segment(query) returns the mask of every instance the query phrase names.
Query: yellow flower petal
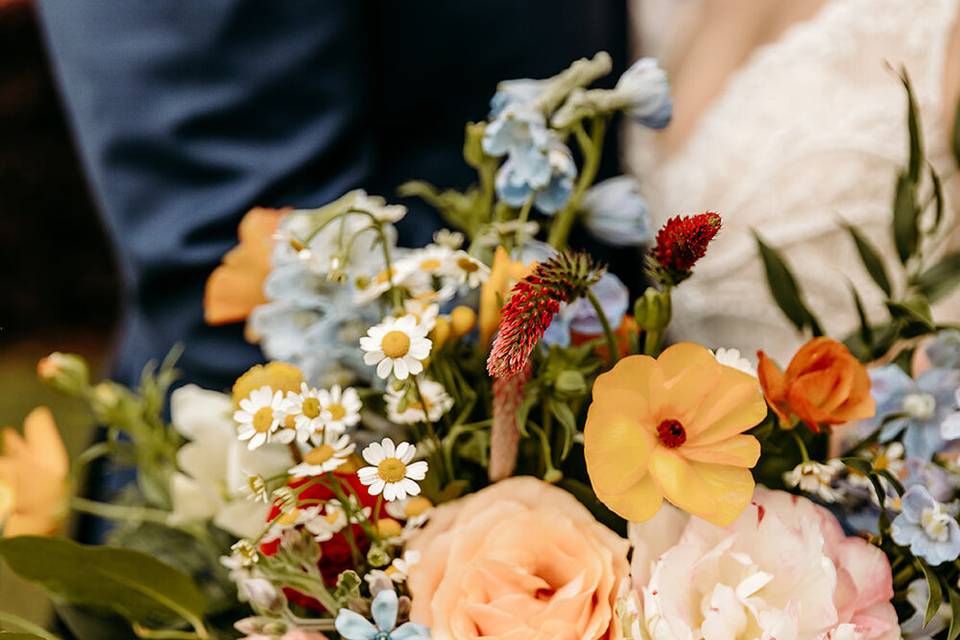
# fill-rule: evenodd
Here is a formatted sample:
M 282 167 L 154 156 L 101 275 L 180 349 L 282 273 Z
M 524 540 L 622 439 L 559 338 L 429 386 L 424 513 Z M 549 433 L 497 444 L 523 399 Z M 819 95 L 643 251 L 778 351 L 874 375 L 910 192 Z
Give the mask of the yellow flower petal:
M 655 436 L 650 429 L 645 428 L 635 421 L 620 419 L 609 420 L 592 406 L 588 414 L 585 429 L 585 440 L 584 451 L 588 472 L 595 489 L 611 495 L 623 493 L 642 480 L 647 474 L 648 457 L 655 445 Z
M 669 501 L 680 508 L 718 526 L 724 526 L 735 520 L 750 501 L 754 487 L 754 481 L 749 469 L 726 465 L 705 463 L 686 460 L 675 450 L 657 447 L 650 456 L 650 474 Z
M 756 465 L 760 455 L 760 443 L 755 437 L 741 434 L 720 442 L 706 445 L 685 445 L 678 451 L 688 460 L 700 462 L 730 465 L 747 468 L 751 468 Z
M 661 508 L 663 501 L 663 494 L 651 476 L 647 475 L 640 481 L 630 487 L 627 491 L 617 494 L 607 494 L 595 486 L 598 498 L 610 509 L 625 519 L 631 522 L 643 522 L 654 516 Z
M 704 445 L 719 442 L 750 429 L 760 423 L 767 416 L 767 405 L 756 379 L 747 374 L 728 367 L 720 367 L 717 385 L 703 400 L 687 427 L 689 444 Z

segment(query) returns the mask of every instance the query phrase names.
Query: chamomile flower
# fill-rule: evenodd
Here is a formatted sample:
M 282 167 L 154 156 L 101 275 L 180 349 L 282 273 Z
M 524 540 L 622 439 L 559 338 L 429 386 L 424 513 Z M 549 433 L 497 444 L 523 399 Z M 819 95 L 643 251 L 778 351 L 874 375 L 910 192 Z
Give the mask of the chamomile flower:
M 738 349 L 734 348 L 719 348 L 714 351 L 714 355 L 717 361 L 721 364 L 736 369 L 757 378 L 757 371 L 750 361 L 743 357 Z
M 264 386 L 251 392 L 249 396 L 240 401 L 240 409 L 235 412 L 233 418 L 238 424 L 238 436 L 241 441 L 248 441 L 248 447 L 251 451 L 272 440 L 274 435 L 280 428 L 285 417 L 283 395 L 281 391 L 274 391 L 270 386 Z
M 348 508 L 344 508 L 343 504 L 339 500 L 335 499 L 328 500 L 325 506 L 326 521 L 337 531 L 345 527 L 349 523 L 354 524 L 359 522 L 364 519 L 369 519 L 373 510 L 369 507 L 361 507 L 356 497 L 351 495 L 348 500 Z
M 330 540 L 337 533 L 343 530 L 348 525 L 346 515 L 338 501 L 335 506 L 331 507 L 329 502 L 325 508 L 324 512 L 321 516 L 305 524 L 305 529 L 313 536 L 314 540 L 321 543 Z M 356 522 L 355 517 L 352 521 Z
M 390 384 L 384 397 L 387 408 L 387 416 L 390 421 L 399 424 L 411 424 L 421 422 L 435 422 L 452 408 L 454 403 L 453 399 L 446 391 L 442 384 L 426 378 L 421 378 L 418 383 L 419 391 L 423 394 L 423 398 L 418 397 L 416 389 L 411 386 L 403 386 L 399 389 Z
M 355 444 L 351 442 L 349 436 L 341 435 L 337 440 L 320 444 L 303 455 L 303 461 L 290 469 L 289 474 L 294 477 L 306 477 L 315 476 L 334 471 L 346 462 L 355 449 Z
M 322 507 L 318 506 L 312 506 L 305 508 L 295 508 L 288 512 L 282 513 L 273 520 L 262 540 L 265 543 L 280 539 L 284 532 L 302 526 L 304 526 L 319 518 L 323 519 Z
M 426 461 L 411 462 L 416 454 L 415 446 L 405 441 L 396 446 L 390 438 L 386 438 L 379 443 L 372 443 L 362 451 L 363 458 L 372 466 L 364 467 L 358 470 L 358 477 L 363 485 L 367 486 L 371 495 L 382 495 L 388 501 L 401 500 L 409 496 L 416 496 L 421 492 L 417 482 L 425 478 L 428 466 Z
M 440 246 L 448 248 L 452 250 L 459 250 L 463 244 L 465 239 L 463 234 L 457 231 L 453 231 L 448 229 L 442 228 L 433 233 L 433 237 L 434 243 Z
M 395 267 L 391 269 L 384 268 L 371 277 L 358 279 L 354 282 L 355 288 L 355 292 L 353 300 L 356 305 L 361 306 L 368 304 L 376 300 L 398 283 L 398 275 Z
M 483 284 L 489 276 L 490 272 L 490 268 L 482 262 L 471 256 L 465 251 L 460 250 L 455 252 L 451 258 L 449 272 L 452 277 L 458 286 L 466 286 L 471 289 L 475 289 Z
M 417 298 L 409 299 L 404 302 L 404 309 L 406 313 L 415 317 L 419 326 L 429 332 L 434 328 L 439 312 L 439 307 L 430 296 L 424 299 Z
M 388 205 L 382 196 L 371 196 L 361 190 L 358 194 L 352 205 L 353 208 L 367 212 L 380 223 L 385 224 L 394 224 L 403 218 L 407 212 L 407 208 L 402 205 Z
M 424 525 L 429 518 L 434 505 L 426 497 L 420 496 L 414 496 L 408 498 L 387 503 L 385 509 L 388 515 L 397 520 L 405 520 L 405 528 L 418 528 Z
M 295 437 L 287 437 L 287 443 L 295 438 L 299 443 L 304 443 L 316 432 L 323 429 L 324 423 L 323 407 L 317 389 L 309 387 L 306 383 L 301 383 L 300 393 L 288 392 L 285 401 L 285 410 L 287 417 L 283 426 L 291 429 Z
M 404 380 L 411 374 L 419 374 L 423 369 L 423 362 L 430 354 L 432 343 L 426 336 L 427 332 L 424 328 L 418 325 L 415 317 L 409 314 L 398 318 L 387 318 L 381 324 L 371 327 L 365 336 L 360 338 L 360 346 L 365 353 L 364 362 L 369 365 L 377 365 L 376 374 L 384 380 L 392 374 L 399 380 Z
M 839 459 L 830 459 L 826 465 L 815 461 L 806 461 L 799 464 L 791 471 L 784 473 L 783 478 L 786 485 L 790 487 L 795 487 L 806 493 L 812 494 L 829 503 L 838 502 L 843 496 L 843 491 L 834 486 L 836 478 L 844 468 L 844 464 Z
M 322 389 L 317 393 L 323 410 L 323 422 L 321 430 L 314 432 L 314 440 L 323 440 L 324 434 L 331 437 L 342 433 L 359 422 L 362 405 L 357 390 L 351 387 L 344 388 L 336 384 L 328 389 Z
M 409 574 L 409 570 L 421 560 L 421 552 L 414 550 L 406 550 L 402 557 L 393 559 L 389 567 L 385 570 L 385 574 L 394 582 L 399 584 L 405 582 Z

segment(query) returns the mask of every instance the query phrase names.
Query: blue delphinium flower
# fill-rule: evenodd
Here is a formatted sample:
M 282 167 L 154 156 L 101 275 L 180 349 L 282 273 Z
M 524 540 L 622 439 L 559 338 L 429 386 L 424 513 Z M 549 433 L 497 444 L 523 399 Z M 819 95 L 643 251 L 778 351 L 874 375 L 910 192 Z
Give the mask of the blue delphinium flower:
M 566 204 L 572 193 L 577 172 L 576 165 L 568 148 L 552 135 L 549 144 L 543 147 L 533 146 L 514 149 L 500 169 L 496 178 L 496 190 L 500 199 L 514 207 L 520 207 L 533 195 L 535 207 L 544 213 L 553 214 Z
M 902 511 L 891 524 L 891 534 L 894 541 L 900 546 L 908 546 L 913 554 L 924 559 L 932 566 L 955 560 L 960 554 L 960 528 L 954 516 L 921 485 L 914 485 L 908 489 L 902 498 Z
M 649 128 L 659 129 L 668 125 L 672 117 L 673 104 L 666 72 L 658 64 L 654 58 L 641 58 L 625 71 L 616 85 L 616 91 L 627 94 L 631 104 L 624 110 L 632 119 Z
M 518 104 L 529 104 L 536 100 L 541 94 L 548 81 L 535 79 L 523 78 L 503 81 L 498 84 L 497 90 L 490 103 L 490 116 L 495 119 L 510 106 Z
M 577 173 L 577 168 L 570 151 L 566 146 L 556 140 L 547 150 L 547 157 L 550 170 L 550 176 L 546 185 L 538 191 L 535 197 L 534 204 L 541 212 L 552 215 L 561 209 L 569 200 L 572 194 Z
M 524 104 L 510 106 L 494 118 L 485 128 L 482 143 L 483 151 L 493 157 L 499 157 L 520 152 L 527 152 L 533 149 L 545 150 L 551 139 L 551 133 L 548 128 L 543 113 L 532 106 Z
M 371 609 L 374 624 L 355 612 L 345 608 L 339 610 L 335 623 L 337 632 L 347 640 L 429 640 L 431 636 L 429 628 L 411 621 L 396 627 L 399 605 L 398 598 L 394 590 L 386 589 L 378 593 L 372 602 Z
M 915 381 L 896 365 L 889 365 L 871 371 L 872 392 L 877 403 L 877 414 L 869 423 L 878 426 L 884 419 L 888 420 L 882 429 L 879 438 L 880 442 L 888 442 L 903 432 L 903 442 L 908 456 L 928 460 L 944 446 L 941 428 L 947 417 L 956 412 L 954 403 L 956 390 L 960 385 L 960 370 L 929 369 Z
M 953 440 L 960 439 L 960 388 L 955 392 L 954 407 L 954 412 L 949 415 L 943 422 L 941 426 L 941 435 L 944 440 Z
M 948 369 L 955 369 L 960 368 L 960 331 L 953 329 L 940 331 L 927 347 L 926 350 L 927 355 L 933 367 Z
M 640 193 L 637 181 L 633 178 L 626 176 L 619 176 L 596 184 L 585 193 L 582 200 L 585 226 L 590 233 L 607 244 L 615 246 L 639 246 L 651 243 L 653 238 L 653 230 L 646 201 Z

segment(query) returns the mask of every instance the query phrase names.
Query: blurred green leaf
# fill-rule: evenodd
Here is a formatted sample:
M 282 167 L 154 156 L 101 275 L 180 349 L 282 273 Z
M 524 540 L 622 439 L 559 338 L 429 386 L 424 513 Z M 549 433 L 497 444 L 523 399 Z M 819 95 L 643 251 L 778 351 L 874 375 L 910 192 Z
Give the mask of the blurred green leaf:
M 768 285 L 776 303 L 793 325 L 801 331 L 809 327 L 815 337 L 823 334 L 819 322 L 806 305 L 803 300 L 801 291 L 792 273 L 784 260 L 776 250 L 765 243 L 758 233 L 754 232 L 754 236 L 764 265 Z
M 869 349 L 873 342 L 873 332 L 861 298 L 855 287 L 850 282 L 849 286 L 854 302 L 860 325 L 860 337 L 864 345 Z
M 892 317 L 906 323 L 900 334 L 906 337 L 913 337 L 935 332 L 936 327 L 932 319 L 932 313 L 928 302 L 920 297 L 902 302 L 887 301 L 886 305 Z
M 916 201 L 916 182 L 905 172 L 898 176 L 893 206 L 893 219 L 892 228 L 895 245 L 901 262 L 905 264 L 909 258 L 915 254 L 918 247 L 918 229 L 917 225 L 919 210 Z
M 952 589 L 948 589 L 948 595 L 951 612 L 951 620 L 947 636 L 947 640 L 955 640 L 960 634 L 960 596 Z
M 912 85 L 905 68 L 901 67 L 899 75 L 907 94 L 907 110 L 909 141 L 908 173 L 913 183 L 917 183 L 920 178 L 920 172 L 923 159 L 923 142 L 918 113 L 918 109 Z
M 941 178 L 932 165 L 929 165 L 929 171 L 933 193 L 933 201 L 935 205 L 935 213 L 934 222 L 929 232 L 937 230 L 942 222 L 945 207 L 943 189 Z
M 0 631 L 0 640 L 45 640 L 44 638 L 38 635 L 27 633 L 12 632 Z
M 936 614 L 943 602 L 942 597 L 942 590 L 940 581 L 936 574 L 925 562 L 918 560 L 929 587 L 929 595 L 924 618 L 924 626 L 930 623 Z
M 850 234 L 854 242 L 863 264 L 867 272 L 888 298 L 892 295 L 892 288 L 884 265 L 879 253 L 871 242 L 855 227 L 851 225 L 845 225 L 845 227 Z
M 571 408 L 566 402 L 554 400 L 550 402 L 550 408 L 551 412 L 563 428 L 564 432 L 564 439 L 560 454 L 560 460 L 565 460 L 568 454 L 573 441 L 573 437 L 577 430 L 577 425 L 576 418 Z
M 935 264 L 917 276 L 912 282 L 913 286 L 931 302 L 935 302 L 943 298 L 954 290 L 960 283 L 960 251 L 955 251 L 945 255 Z
M 206 610 L 206 598 L 186 574 L 141 552 L 111 547 L 93 547 L 62 539 L 28 536 L 0 539 L 0 554 L 14 571 L 26 580 L 36 583 L 60 600 L 83 606 L 99 607 L 113 611 L 131 621 L 147 624 L 168 623 L 170 615 L 164 616 L 164 612 L 170 612 L 184 619 L 197 629 L 203 629 L 202 618 Z

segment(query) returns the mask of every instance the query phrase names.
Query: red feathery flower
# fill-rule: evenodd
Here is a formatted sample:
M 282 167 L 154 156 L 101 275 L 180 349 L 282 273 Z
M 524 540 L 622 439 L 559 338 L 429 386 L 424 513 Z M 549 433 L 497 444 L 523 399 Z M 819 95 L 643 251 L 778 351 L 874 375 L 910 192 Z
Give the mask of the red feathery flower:
M 487 362 L 488 373 L 495 378 L 509 377 L 521 373 L 532 352 L 563 303 L 572 301 L 585 295 L 590 286 L 598 281 L 603 272 L 586 253 L 563 252 L 537 265 L 533 273 L 520 281 L 511 290 L 509 300 L 502 311 L 499 329 Z
M 650 265 L 655 277 L 668 284 L 675 285 L 690 276 L 694 264 L 705 255 L 708 245 L 721 229 L 721 218 L 716 212 L 707 212 L 698 215 L 690 216 L 677 216 L 668 220 L 658 232 L 655 246 L 651 251 L 652 260 Z

